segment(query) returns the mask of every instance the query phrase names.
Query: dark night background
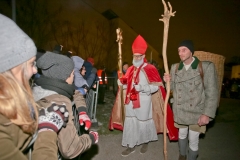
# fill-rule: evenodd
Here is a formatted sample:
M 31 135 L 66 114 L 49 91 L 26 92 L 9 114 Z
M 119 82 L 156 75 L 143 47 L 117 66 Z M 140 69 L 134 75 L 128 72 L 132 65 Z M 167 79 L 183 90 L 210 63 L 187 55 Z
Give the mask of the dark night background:
M 170 24 L 168 42 L 168 50 L 167 50 L 169 62 L 171 64 L 179 61 L 177 50 L 179 42 L 184 39 L 192 39 L 195 44 L 195 50 L 200 50 L 220 54 L 226 57 L 226 62 L 230 62 L 232 57 L 239 56 L 240 44 L 239 46 L 240 38 L 240 0 L 171 0 L 170 2 L 173 8 L 173 11 L 176 11 L 175 17 L 171 17 Z M 50 11 L 60 5 L 64 11 L 62 17 L 74 21 L 81 19 L 77 14 L 78 10 L 89 12 L 97 12 L 100 14 L 108 9 L 112 9 L 116 14 L 139 34 L 141 34 L 147 41 L 150 44 L 161 54 L 162 52 L 163 26 L 163 22 L 159 21 L 159 19 L 163 13 L 163 5 L 161 0 L 85 0 L 52 0 L 48 3 Z M 8 14 L 11 18 L 11 0 L 0 0 L 0 12 Z M 16 0 L 16 4 L 21 4 L 27 7 L 23 0 Z M 8 11 L 6 11 L 6 3 L 10 4 L 9 5 Z M 17 20 L 24 17 L 18 17 L 17 13 Z M 91 19 L 86 19 L 86 21 L 91 21 Z
M 80 21 L 84 21 L 92 25 L 97 18 L 106 20 L 102 15 L 103 12 L 109 9 L 113 11 L 136 32 L 142 35 L 149 44 L 158 51 L 160 58 L 162 53 L 163 33 L 163 22 L 159 20 L 164 11 L 162 0 L 16 0 L 16 14 L 17 24 L 36 41 L 37 47 L 47 46 L 43 49 L 52 49 L 56 42 L 55 40 L 52 46 L 49 45 L 49 37 L 54 40 L 53 32 L 62 28 L 60 24 L 64 24 L 67 20 L 73 25 Z M 173 8 L 176 12 L 175 17 L 171 17 L 170 24 L 167 50 L 169 65 L 180 61 L 177 51 L 178 45 L 182 39 L 190 39 L 194 41 L 195 45 L 195 50 L 209 52 L 222 55 L 226 57 L 225 74 L 230 80 L 231 74 L 231 68 L 233 64 L 240 64 L 240 15 L 240 0 L 169 0 Z M 240 106 L 240 91 L 238 86 L 238 97 L 232 97 L 230 90 L 231 83 L 224 83 L 222 90 L 221 100 L 216 115 L 216 119 L 212 121 L 208 127 L 206 136 L 200 137 L 200 150 L 198 159 L 211 160 L 215 159 L 220 160 L 232 160 L 239 159 L 240 155 Z M 124 148 L 121 145 L 122 133 L 116 130 L 113 132 L 108 129 L 110 115 L 112 112 L 112 107 L 114 103 L 115 97 L 110 89 L 106 90 L 105 101 L 107 103 L 98 105 L 96 116 L 98 121 L 98 132 L 100 136 L 99 143 L 90 150 L 82 155 L 80 159 L 95 160 L 99 159 L 103 160 L 107 159 L 122 160 L 121 152 Z M 135 153 L 124 159 L 128 160 L 139 159 L 149 159 L 153 160 L 163 158 L 163 135 L 159 134 L 159 141 L 152 143 L 149 147 L 150 152 L 143 155 Z M 0 0 L 0 13 L 6 15 L 11 18 L 11 0 Z M 178 144 L 174 142 L 168 142 L 168 155 L 169 159 L 177 159 L 178 155 Z M 109 56 L 106 61 L 115 63 Z M 82 50 L 79 50 L 82 57 Z M 131 48 L 130 43 L 127 47 Z M 95 15 L 96 19 L 92 19 Z M 49 27 L 53 24 L 53 28 Z M 126 37 L 124 41 L 126 45 Z M 92 30 L 93 27 L 88 29 Z
M 171 64 L 179 61 L 177 53 L 177 47 L 180 41 L 184 39 L 192 39 L 195 44 L 195 50 L 201 50 L 223 55 L 227 58 L 226 61 L 230 61 L 232 56 L 239 56 L 240 44 L 239 46 L 240 38 L 240 0 L 171 0 L 170 2 L 173 8 L 173 11 L 176 11 L 175 17 L 171 17 L 169 28 L 168 51 L 168 57 Z M 144 36 L 145 39 L 160 53 L 162 53 L 163 23 L 158 20 L 163 12 L 162 0 L 121 0 L 122 1 L 114 0 L 103 0 L 99 1 L 93 0 L 85 0 L 91 5 L 101 12 L 108 8 L 112 8 L 126 23 L 133 27 L 136 32 Z

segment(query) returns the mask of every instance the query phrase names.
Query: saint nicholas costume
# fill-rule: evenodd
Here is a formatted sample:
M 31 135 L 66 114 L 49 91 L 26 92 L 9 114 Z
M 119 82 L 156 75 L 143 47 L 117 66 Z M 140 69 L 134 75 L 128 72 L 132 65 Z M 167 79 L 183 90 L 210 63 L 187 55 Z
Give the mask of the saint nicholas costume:
M 122 146 L 127 146 L 131 148 L 138 145 L 152 141 L 158 140 L 157 133 L 163 133 L 164 105 L 164 100 L 166 95 L 165 91 L 164 86 L 157 70 L 153 65 L 144 62 L 138 67 L 132 66 L 128 68 L 126 74 L 120 80 L 123 85 L 123 90 L 125 117 L 122 117 L 121 101 L 121 97 L 120 92 L 117 93 L 115 104 L 114 104 L 110 120 L 109 127 L 110 130 L 116 129 L 123 130 Z M 174 127 L 173 114 L 171 109 L 169 105 L 167 107 L 167 121 L 168 135 L 170 140 L 178 140 L 178 130 Z M 140 56 L 145 54 L 147 48 L 147 44 L 143 38 L 139 35 L 133 43 L 132 48 L 133 54 L 136 53 L 141 54 Z M 136 90 L 135 86 L 141 87 Z

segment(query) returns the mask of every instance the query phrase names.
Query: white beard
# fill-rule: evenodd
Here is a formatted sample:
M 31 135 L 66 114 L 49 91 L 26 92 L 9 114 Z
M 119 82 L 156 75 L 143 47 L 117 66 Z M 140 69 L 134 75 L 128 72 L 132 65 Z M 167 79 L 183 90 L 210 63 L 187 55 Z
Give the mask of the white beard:
M 132 62 L 134 66 L 138 68 L 139 67 L 144 63 L 143 58 L 140 60 L 134 60 L 134 58 Z

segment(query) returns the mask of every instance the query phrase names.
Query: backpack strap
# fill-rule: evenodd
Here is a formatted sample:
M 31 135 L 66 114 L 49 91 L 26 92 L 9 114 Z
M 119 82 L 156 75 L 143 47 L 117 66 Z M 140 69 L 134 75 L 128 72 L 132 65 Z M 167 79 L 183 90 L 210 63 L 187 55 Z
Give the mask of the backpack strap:
M 176 74 L 179 66 L 179 62 L 178 64 L 176 64 L 175 74 Z
M 202 64 L 202 61 L 199 61 L 198 66 L 199 72 L 202 79 L 203 87 L 204 89 L 204 78 L 203 80 L 204 76 Z
M 204 76 L 203 72 L 202 63 L 200 60 L 198 66 L 200 75 L 203 81 Z

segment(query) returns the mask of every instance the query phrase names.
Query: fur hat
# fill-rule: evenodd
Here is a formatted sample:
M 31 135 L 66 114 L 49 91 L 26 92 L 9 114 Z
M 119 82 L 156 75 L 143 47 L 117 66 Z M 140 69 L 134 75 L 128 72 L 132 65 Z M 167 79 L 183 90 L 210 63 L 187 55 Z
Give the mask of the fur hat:
M 137 53 L 144 54 L 145 54 L 145 53 L 147 49 L 147 44 L 145 40 L 144 40 L 142 36 L 138 35 L 136 39 L 134 41 L 132 45 L 132 50 L 133 54 Z
M 74 64 L 72 60 L 73 59 L 68 58 L 67 56 L 47 51 L 45 54 L 40 57 L 37 61 L 37 67 L 41 69 L 43 75 L 50 78 L 65 80 L 69 77 L 72 72 L 74 68 Z
M 36 55 L 37 51 L 36 47 L 34 43 L 31 38 L 18 27 L 15 22 L 10 19 L 4 15 L 0 14 L 0 73 L 4 72 L 21 64 L 27 61 Z
M 188 48 L 192 53 L 193 55 L 194 53 L 194 45 L 192 41 L 190 40 L 183 40 L 179 45 L 179 47 L 178 48 L 183 46 Z

